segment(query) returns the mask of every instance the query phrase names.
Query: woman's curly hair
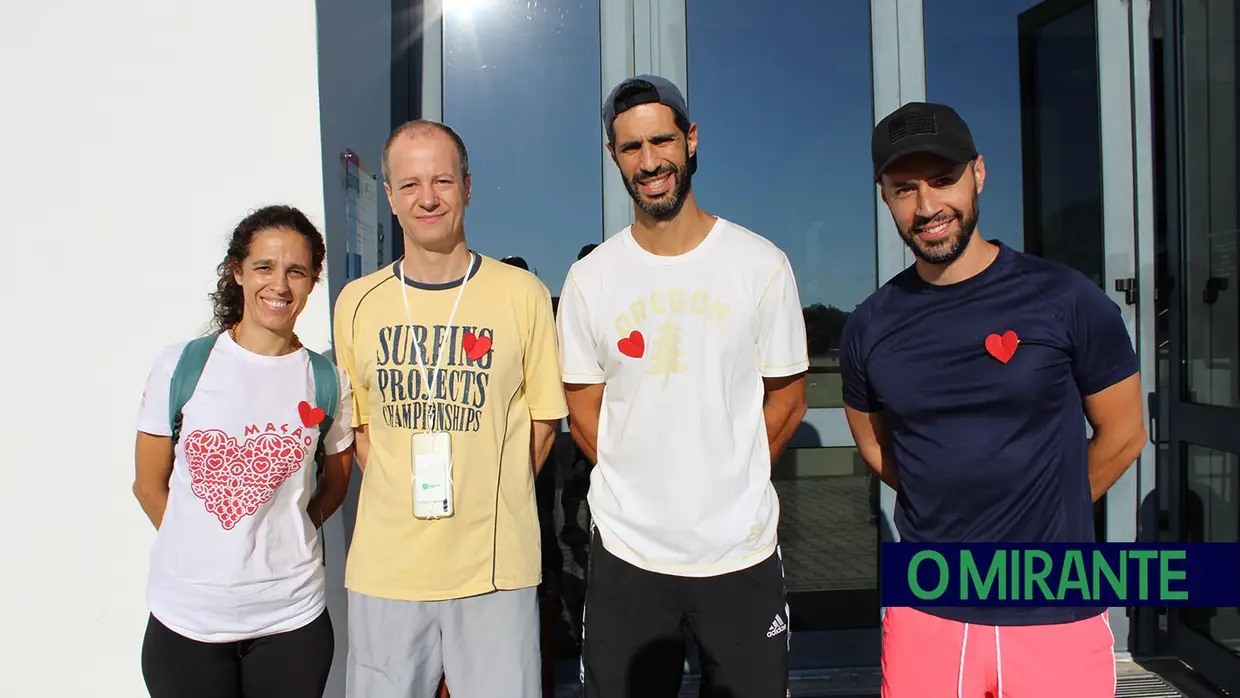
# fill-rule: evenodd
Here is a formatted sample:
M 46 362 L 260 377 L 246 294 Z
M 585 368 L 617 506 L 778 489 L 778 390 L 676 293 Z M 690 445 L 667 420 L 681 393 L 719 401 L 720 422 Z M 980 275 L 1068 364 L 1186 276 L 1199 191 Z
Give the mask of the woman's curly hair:
M 293 231 L 305 237 L 311 251 L 312 277 L 315 283 L 319 282 L 326 254 L 324 238 L 321 233 L 298 208 L 282 205 L 272 205 L 254 211 L 239 222 L 231 235 L 226 257 L 217 267 L 218 279 L 216 291 L 211 294 L 214 315 L 211 330 L 218 332 L 226 331 L 241 322 L 244 311 L 244 298 L 242 289 L 235 279 L 235 274 L 249 253 L 249 248 L 256 234 L 264 230 L 275 229 Z

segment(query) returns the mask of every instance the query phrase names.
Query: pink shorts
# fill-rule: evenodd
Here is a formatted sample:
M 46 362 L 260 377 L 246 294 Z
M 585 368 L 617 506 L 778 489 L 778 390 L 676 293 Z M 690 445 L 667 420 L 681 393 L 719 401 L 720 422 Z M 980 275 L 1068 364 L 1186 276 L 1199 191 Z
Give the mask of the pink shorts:
M 910 608 L 887 608 L 883 622 L 882 672 L 882 697 L 892 698 L 1113 698 L 1116 688 L 1114 641 L 1106 613 L 1071 623 L 1027 626 L 997 626 L 969 624 L 941 618 Z

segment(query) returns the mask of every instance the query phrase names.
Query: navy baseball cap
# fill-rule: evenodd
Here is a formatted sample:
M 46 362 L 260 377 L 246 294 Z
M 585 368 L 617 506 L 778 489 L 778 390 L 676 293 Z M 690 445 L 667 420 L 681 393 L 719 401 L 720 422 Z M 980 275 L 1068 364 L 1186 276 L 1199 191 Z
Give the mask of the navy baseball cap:
M 604 102 L 602 109 L 603 124 L 610 140 L 612 133 L 612 125 L 617 115 L 641 104 L 655 103 L 667 106 L 685 121 L 690 121 L 687 104 L 681 92 L 671 81 L 659 76 L 644 74 L 624 80 L 613 89 Z
M 617 115 L 641 104 L 657 103 L 669 107 L 685 123 L 691 123 L 686 102 L 683 95 L 674 83 L 660 76 L 644 74 L 624 80 L 612 89 L 602 107 L 602 117 L 609 144 L 614 134 L 612 126 Z M 687 165 L 690 174 L 696 173 L 697 167 L 697 152 L 689 157 Z
M 958 113 L 948 105 L 912 101 L 883 118 L 874 128 L 872 136 L 872 155 L 875 181 L 879 181 L 883 172 L 897 160 L 915 153 L 931 153 L 961 164 L 975 160 L 978 155 L 970 130 Z

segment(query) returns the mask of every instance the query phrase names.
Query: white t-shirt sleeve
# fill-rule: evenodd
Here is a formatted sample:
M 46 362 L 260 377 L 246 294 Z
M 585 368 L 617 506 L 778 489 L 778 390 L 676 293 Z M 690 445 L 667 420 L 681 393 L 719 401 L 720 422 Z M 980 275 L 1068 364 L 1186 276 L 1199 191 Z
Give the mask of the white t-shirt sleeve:
M 562 361 L 563 382 L 575 384 L 598 384 L 603 382 L 605 375 L 601 365 L 598 347 L 590 327 L 590 315 L 583 296 L 570 271 L 565 282 L 558 305 L 556 322 Z
M 794 375 L 806 371 L 809 365 L 805 323 L 794 273 L 786 255 L 781 255 L 781 264 L 767 284 L 758 304 L 759 328 L 758 344 L 760 373 L 763 377 L 772 378 Z
M 172 373 L 179 358 L 179 351 L 183 344 L 176 347 L 166 347 L 158 353 L 152 364 L 141 400 L 136 423 L 136 430 L 158 436 L 171 436 L 172 432 L 168 414 Z
M 355 439 L 354 432 L 351 426 L 352 412 L 352 389 L 347 373 L 344 369 L 336 367 L 340 392 L 336 413 L 333 417 L 332 425 L 324 442 L 324 447 L 327 455 L 333 455 L 342 452 L 352 445 Z

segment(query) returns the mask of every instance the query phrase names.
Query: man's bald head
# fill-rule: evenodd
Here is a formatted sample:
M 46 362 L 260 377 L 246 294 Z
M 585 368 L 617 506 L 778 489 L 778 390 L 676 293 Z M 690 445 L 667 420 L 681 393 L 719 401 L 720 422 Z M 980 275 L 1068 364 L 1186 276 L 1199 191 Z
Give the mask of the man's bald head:
M 445 135 L 450 138 L 457 152 L 461 176 L 465 177 L 469 175 L 468 155 L 466 147 L 460 136 L 451 128 L 445 124 L 430 120 L 414 120 L 405 123 L 393 131 L 385 143 L 381 156 L 382 160 L 381 164 L 383 177 L 385 182 L 390 182 L 389 154 L 393 143 L 402 138 L 413 138 L 430 135 Z

